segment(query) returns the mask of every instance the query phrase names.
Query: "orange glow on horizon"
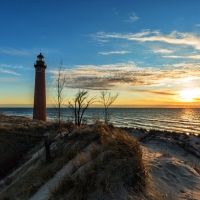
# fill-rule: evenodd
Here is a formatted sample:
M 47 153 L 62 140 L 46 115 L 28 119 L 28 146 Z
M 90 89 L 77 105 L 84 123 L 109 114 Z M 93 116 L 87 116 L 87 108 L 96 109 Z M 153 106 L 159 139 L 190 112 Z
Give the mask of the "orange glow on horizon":
M 172 95 L 161 92 L 158 93 L 146 92 L 148 90 L 143 91 L 129 92 L 124 92 L 119 90 L 120 94 L 116 100 L 111 106 L 117 108 L 200 108 L 200 89 L 196 88 L 191 90 L 187 89 L 179 90 L 172 90 Z M 6 96 L 0 100 L 0 107 L 33 107 L 33 94 L 28 93 L 24 95 L 14 94 L 10 94 Z M 56 95 L 53 93 L 47 93 L 47 107 L 53 107 L 53 99 Z M 90 97 L 99 95 L 99 92 L 95 92 L 91 91 Z M 91 107 L 102 107 L 102 105 L 96 102 L 95 104 L 91 105 Z M 66 97 L 63 107 L 67 108 L 67 103 L 68 99 Z M 68 97 L 72 98 L 76 92 L 68 94 Z M 112 94 L 116 94 L 113 91 Z M 156 90 L 159 91 L 161 90 Z

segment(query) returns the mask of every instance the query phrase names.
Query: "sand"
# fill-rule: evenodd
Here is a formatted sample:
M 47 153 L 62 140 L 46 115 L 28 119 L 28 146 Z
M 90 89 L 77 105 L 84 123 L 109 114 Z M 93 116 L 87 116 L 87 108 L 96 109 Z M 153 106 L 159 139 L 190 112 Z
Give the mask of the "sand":
M 153 134 L 155 136 L 144 139 L 145 134 L 138 131 L 132 130 L 131 133 L 137 137 L 141 141 L 141 145 L 143 150 L 143 158 L 147 165 L 150 176 L 157 189 L 164 195 L 169 197 L 169 199 L 184 199 L 200 200 L 200 137 L 193 135 L 189 135 L 189 136 L 181 134 L 177 137 L 177 135 L 164 134 L 158 131 Z

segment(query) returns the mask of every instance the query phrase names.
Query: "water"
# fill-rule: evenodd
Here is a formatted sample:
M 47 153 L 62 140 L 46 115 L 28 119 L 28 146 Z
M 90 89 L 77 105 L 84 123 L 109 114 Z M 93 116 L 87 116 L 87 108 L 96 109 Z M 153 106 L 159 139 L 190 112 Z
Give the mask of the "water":
M 200 134 L 200 109 L 163 108 L 111 108 L 110 111 L 112 113 L 110 121 L 116 126 L 125 127 L 133 127 L 144 128 L 148 130 L 151 129 L 155 129 L 171 131 L 183 132 L 196 134 Z M 11 115 L 32 117 L 33 109 L 31 108 L 3 108 L 1 109 L 4 114 Z M 103 108 L 89 108 L 85 113 L 85 118 L 88 123 L 93 123 L 96 119 L 103 120 Z M 72 115 L 71 111 L 67 108 L 61 108 L 62 120 L 72 119 Z M 56 119 L 56 113 L 54 108 L 47 108 L 47 119 L 49 120 Z

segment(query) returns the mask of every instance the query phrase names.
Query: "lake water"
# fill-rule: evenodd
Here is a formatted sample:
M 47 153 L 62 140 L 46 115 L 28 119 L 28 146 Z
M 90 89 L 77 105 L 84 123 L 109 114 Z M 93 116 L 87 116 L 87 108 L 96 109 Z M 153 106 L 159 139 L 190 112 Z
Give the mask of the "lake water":
M 116 126 L 123 127 L 133 127 L 144 128 L 148 130 L 151 129 L 155 129 L 173 131 L 200 134 L 200 109 L 163 108 L 111 108 L 110 110 L 111 114 L 111 118 L 110 122 Z M 32 117 L 33 109 L 31 108 L 3 108 L 1 109 L 4 114 L 11 115 Z M 97 119 L 102 120 L 103 112 L 103 108 L 89 108 L 85 113 L 85 117 L 88 123 L 94 122 Z M 67 108 L 61 108 L 62 120 L 72 119 L 72 115 L 71 111 Z M 56 113 L 54 108 L 47 108 L 47 119 L 51 120 L 56 118 Z

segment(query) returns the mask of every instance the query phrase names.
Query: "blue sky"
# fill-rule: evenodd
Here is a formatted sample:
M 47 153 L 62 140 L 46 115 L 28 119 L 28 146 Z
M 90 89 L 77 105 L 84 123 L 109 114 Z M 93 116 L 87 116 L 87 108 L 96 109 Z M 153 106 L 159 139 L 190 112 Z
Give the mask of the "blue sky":
M 98 94 L 100 90 L 109 90 L 115 93 L 119 91 L 120 95 L 115 103 L 116 106 L 137 107 L 178 107 L 191 106 L 198 107 L 200 100 L 200 22 L 199 12 L 200 1 L 196 0 L 191 1 L 187 0 L 143 0 L 139 1 L 133 0 L 79 0 L 37 1 L 21 0 L 15 1 L 0 1 L 0 39 L 0 102 L 1 106 L 26 105 L 32 106 L 33 102 L 34 80 L 34 63 L 40 50 L 44 56 L 47 67 L 46 77 L 47 87 L 47 102 L 50 106 L 55 93 L 53 81 L 61 59 L 67 75 L 66 94 L 68 99 L 80 88 L 89 90 L 92 96 Z

